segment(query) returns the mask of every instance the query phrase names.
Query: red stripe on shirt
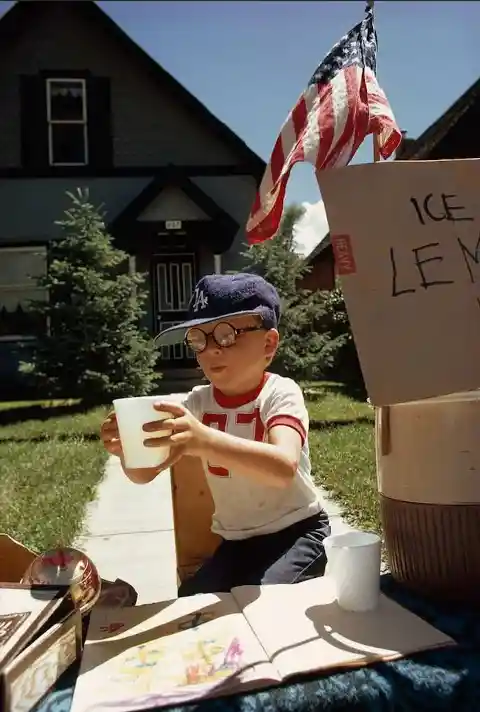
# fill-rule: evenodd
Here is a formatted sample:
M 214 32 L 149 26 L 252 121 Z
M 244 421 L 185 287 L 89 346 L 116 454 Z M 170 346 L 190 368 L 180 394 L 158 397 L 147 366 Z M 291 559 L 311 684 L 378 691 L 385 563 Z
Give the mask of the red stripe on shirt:
M 281 425 L 292 428 L 300 435 L 303 447 L 307 436 L 305 428 L 301 421 L 297 418 L 293 416 L 289 415 L 277 415 L 272 417 L 267 421 L 266 428 L 267 433 L 271 428 Z
M 264 373 L 261 383 L 256 388 L 249 392 L 236 395 L 228 395 L 221 392 L 218 388 L 214 387 L 213 392 L 214 398 L 218 405 L 224 408 L 232 409 L 241 407 L 257 399 L 259 395 L 271 374 L 268 372 Z

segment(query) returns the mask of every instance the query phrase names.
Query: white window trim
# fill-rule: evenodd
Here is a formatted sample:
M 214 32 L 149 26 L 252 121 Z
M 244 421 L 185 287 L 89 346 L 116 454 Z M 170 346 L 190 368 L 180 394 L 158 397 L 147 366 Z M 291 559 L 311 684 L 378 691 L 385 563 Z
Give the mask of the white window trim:
M 47 111 L 48 133 L 49 166 L 85 166 L 89 164 L 88 128 L 87 121 L 87 102 L 86 79 L 63 77 L 56 77 L 46 79 L 46 93 Z M 83 125 L 84 144 L 85 152 L 85 161 L 77 163 L 62 163 L 54 162 L 52 134 L 52 126 L 58 124 L 68 124 Z M 61 82 L 70 82 L 78 84 L 82 87 L 83 95 L 83 115 L 81 120 L 56 120 L 51 118 L 51 88 L 52 84 Z
M 32 245 L 30 246 L 8 247 L 0 247 L 0 255 L 7 252 L 12 253 L 17 253 L 37 251 L 43 253 L 46 261 L 47 257 L 47 245 Z M 0 335 L 0 343 L 9 342 L 25 342 L 34 341 L 36 337 L 27 335 L 15 334 L 9 334 L 7 335 Z M 14 291 L 24 289 L 32 289 L 32 283 L 23 283 L 16 285 L 2 285 L 0 282 L 0 291 Z

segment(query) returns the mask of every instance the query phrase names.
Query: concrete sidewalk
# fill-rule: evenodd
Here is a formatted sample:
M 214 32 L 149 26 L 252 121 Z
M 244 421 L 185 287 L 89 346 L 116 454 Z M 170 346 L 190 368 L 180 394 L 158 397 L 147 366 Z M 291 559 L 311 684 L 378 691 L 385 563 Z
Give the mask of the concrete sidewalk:
M 138 593 L 138 603 L 142 604 L 175 598 L 177 594 L 176 564 L 170 477 L 168 472 L 163 473 L 150 484 L 142 486 L 131 483 L 124 474 L 117 458 L 112 456 L 107 462 L 105 476 L 98 489 L 97 499 L 88 506 L 82 535 L 74 544 L 89 555 L 97 566 L 102 577 L 112 580 L 118 577 L 133 585 Z M 333 533 L 341 533 L 351 528 L 343 521 L 339 507 L 327 498 L 323 489 L 321 494 L 331 521 Z
M 88 506 L 82 534 L 75 543 L 78 548 L 86 552 L 96 564 L 102 577 L 112 580 L 118 577 L 133 585 L 137 591 L 139 604 L 175 598 L 177 594 L 176 564 L 173 525 L 173 515 L 169 473 L 165 472 L 149 484 L 141 486 L 130 482 L 123 472 L 118 458 L 111 456 L 107 462 L 104 479 L 99 486 L 96 500 Z

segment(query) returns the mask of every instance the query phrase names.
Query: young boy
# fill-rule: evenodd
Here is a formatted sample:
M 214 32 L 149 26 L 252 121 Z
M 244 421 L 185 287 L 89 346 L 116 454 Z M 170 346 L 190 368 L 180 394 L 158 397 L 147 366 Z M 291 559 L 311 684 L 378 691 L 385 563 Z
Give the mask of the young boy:
M 330 533 L 329 522 L 311 478 L 308 442 L 308 416 L 301 390 L 293 380 L 266 372 L 279 344 L 280 300 L 275 288 L 259 276 L 241 273 L 233 275 L 212 275 L 201 278 L 190 301 L 188 321 L 161 332 L 155 341 L 161 345 L 184 341 L 193 351 L 210 385 L 194 387 L 182 404 L 162 403 L 160 396 L 155 409 L 170 415 L 168 419 L 144 425 L 145 433 L 157 431 L 156 437 L 146 438 L 144 446 L 170 445 L 169 459 L 156 469 L 128 470 L 122 465 L 127 476 L 135 483 L 148 483 L 184 455 L 201 457 L 215 505 L 212 528 L 223 539 L 215 553 L 191 578 L 182 583 L 178 595 L 185 596 L 203 592 L 226 592 L 235 586 L 250 584 L 293 583 L 323 574 L 326 561 L 322 540 Z M 112 413 L 102 426 L 101 436 L 107 450 L 123 458 L 115 417 Z M 158 431 L 166 431 L 160 438 Z

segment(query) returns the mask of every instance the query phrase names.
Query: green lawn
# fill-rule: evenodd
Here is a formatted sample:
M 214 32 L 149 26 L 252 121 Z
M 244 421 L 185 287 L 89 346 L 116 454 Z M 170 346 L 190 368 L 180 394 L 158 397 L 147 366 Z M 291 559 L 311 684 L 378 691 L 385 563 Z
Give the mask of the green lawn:
M 78 533 L 84 515 L 85 505 L 94 498 L 96 487 L 103 474 L 106 456 L 98 437 L 99 427 L 106 411 L 103 407 L 80 413 L 79 403 L 71 402 L 43 404 L 27 403 L 1 404 L 0 409 L 0 532 L 6 532 L 36 550 L 44 550 L 54 545 L 71 543 Z
M 378 507 L 374 441 L 374 412 L 365 401 L 357 401 L 344 394 L 341 388 L 335 384 L 322 383 L 313 385 L 308 383 L 306 397 L 311 421 L 309 439 L 313 473 L 316 483 L 328 490 L 331 497 L 343 507 L 346 519 L 353 525 L 369 530 L 381 532 Z M 311 389 L 314 393 L 309 395 Z
M 0 532 L 6 532 L 36 550 L 44 550 L 54 545 L 71 543 L 79 532 L 86 504 L 94 498 L 96 487 L 102 477 L 106 456 L 98 437 L 100 425 L 107 408 L 98 408 L 84 412 L 77 401 L 44 403 L 16 403 L 0 404 Z M 333 383 L 307 384 L 306 398 L 311 420 L 310 446 L 314 478 L 343 506 L 347 520 L 363 528 L 379 531 L 373 431 L 373 410 L 364 402 L 357 401 L 343 394 L 340 388 Z

